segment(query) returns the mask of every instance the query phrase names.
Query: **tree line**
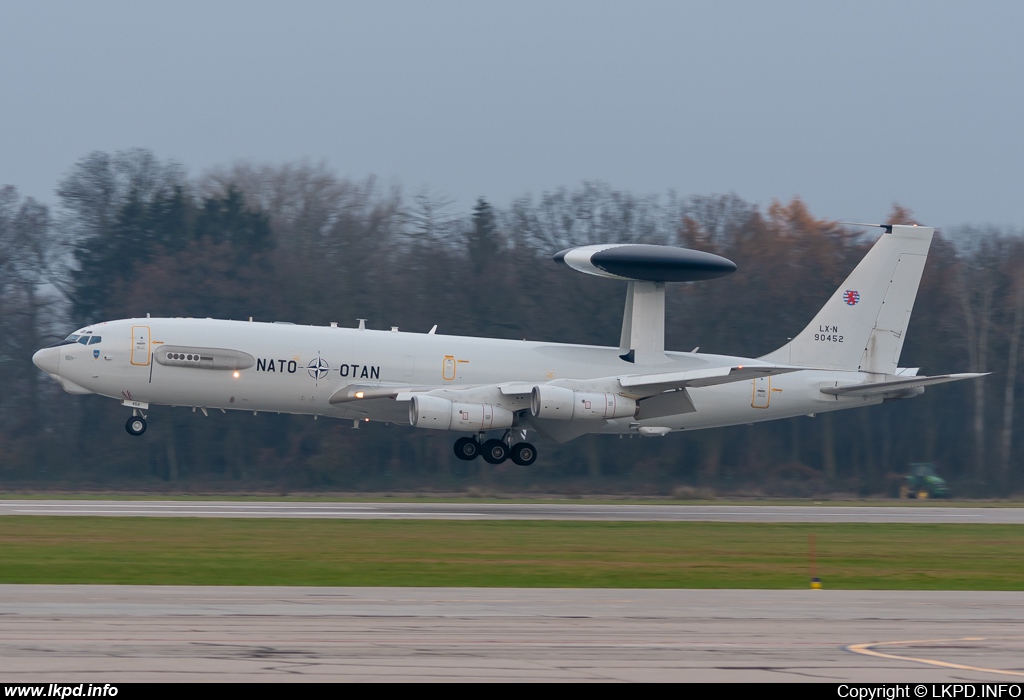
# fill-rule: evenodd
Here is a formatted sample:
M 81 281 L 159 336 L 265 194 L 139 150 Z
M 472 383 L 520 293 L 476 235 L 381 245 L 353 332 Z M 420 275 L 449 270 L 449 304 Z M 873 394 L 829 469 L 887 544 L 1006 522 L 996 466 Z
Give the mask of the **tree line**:
M 617 344 L 625 287 L 621 283 L 580 275 L 552 263 L 551 254 L 571 246 L 603 242 L 642 242 L 685 246 L 724 255 L 738 263 L 738 272 L 721 280 L 668 286 L 666 347 L 755 356 L 771 351 L 802 329 L 879 235 L 815 217 L 800 198 L 762 208 L 733 195 L 641 196 L 594 183 L 519 198 L 503 209 L 481 197 L 469 213 L 428 189 L 409 196 L 370 177 L 355 181 L 307 161 L 282 165 L 235 164 L 189 178 L 182 167 L 144 150 L 90 154 L 74 164 L 58 185 L 52 209 L 7 186 L 0 191 L 0 476 L 7 488 L 227 490 L 481 490 L 689 494 L 711 491 L 738 494 L 889 493 L 910 462 L 935 461 L 960 495 L 995 496 L 1023 489 L 1022 446 L 1014 442 L 1024 417 L 1016 408 L 1024 311 L 1024 237 L 1012 230 L 966 226 L 936 233 L 900 362 L 929 374 L 965 371 L 992 372 L 985 379 L 929 389 L 922 397 L 851 411 L 647 439 L 589 436 L 564 445 L 545 445 L 542 460 L 529 467 L 460 462 L 452 455 L 449 436 L 402 426 L 363 425 L 302 416 L 192 413 L 186 409 L 156 408 L 145 438 L 132 439 L 121 429 L 124 409 L 106 398 L 67 396 L 30 363 L 33 351 L 83 325 L 107 319 L 144 316 L 194 316 L 354 326 L 361 317 L 372 328 L 426 332 L 436 322 L 441 333 L 604 345 Z M 895 205 L 888 223 L 915 223 L 912 213 Z

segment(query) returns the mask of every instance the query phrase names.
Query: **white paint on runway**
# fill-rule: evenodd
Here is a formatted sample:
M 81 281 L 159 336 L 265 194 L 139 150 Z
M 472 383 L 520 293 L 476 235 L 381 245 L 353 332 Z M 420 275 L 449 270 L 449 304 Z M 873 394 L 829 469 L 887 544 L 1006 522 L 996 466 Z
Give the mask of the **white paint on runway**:
M 959 523 L 1024 524 L 1024 508 L 974 508 L 895 506 L 868 506 L 858 507 L 822 505 L 802 506 L 639 505 L 604 505 L 485 503 L 324 503 L 269 501 L 198 501 L 26 500 L 0 500 L 0 515 L 41 515 L 127 517 L 394 519 L 651 521 L 862 523 Z

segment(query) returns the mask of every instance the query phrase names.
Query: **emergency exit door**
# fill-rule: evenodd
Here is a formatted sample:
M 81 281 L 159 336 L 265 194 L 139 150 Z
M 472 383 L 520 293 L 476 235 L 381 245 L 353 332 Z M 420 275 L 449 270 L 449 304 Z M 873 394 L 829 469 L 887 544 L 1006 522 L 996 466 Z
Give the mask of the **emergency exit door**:
M 771 388 L 771 376 L 767 377 L 760 377 L 752 380 L 752 407 L 761 409 L 768 408 L 770 402 Z

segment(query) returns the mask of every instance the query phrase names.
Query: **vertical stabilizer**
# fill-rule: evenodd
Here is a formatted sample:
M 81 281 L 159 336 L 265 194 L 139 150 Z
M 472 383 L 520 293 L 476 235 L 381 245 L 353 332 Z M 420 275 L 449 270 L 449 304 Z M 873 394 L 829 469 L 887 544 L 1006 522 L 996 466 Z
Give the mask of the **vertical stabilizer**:
M 932 227 L 893 225 L 885 227 L 886 231 L 804 330 L 788 344 L 761 358 L 771 361 L 828 369 L 851 370 L 889 374 L 895 373 L 933 234 Z

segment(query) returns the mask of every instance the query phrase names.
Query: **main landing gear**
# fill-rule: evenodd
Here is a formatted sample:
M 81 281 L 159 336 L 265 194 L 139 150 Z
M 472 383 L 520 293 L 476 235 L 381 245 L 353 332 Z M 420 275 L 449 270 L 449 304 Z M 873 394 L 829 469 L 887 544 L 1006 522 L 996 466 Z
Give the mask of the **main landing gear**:
M 537 459 L 537 450 L 531 443 L 521 442 L 511 445 L 511 432 L 506 432 L 502 439 L 491 439 L 481 442 L 482 434 L 476 438 L 464 437 L 457 440 L 454 446 L 455 455 L 461 460 L 470 461 L 480 456 L 488 463 L 498 465 L 511 458 L 514 463 L 523 466 L 529 466 Z

